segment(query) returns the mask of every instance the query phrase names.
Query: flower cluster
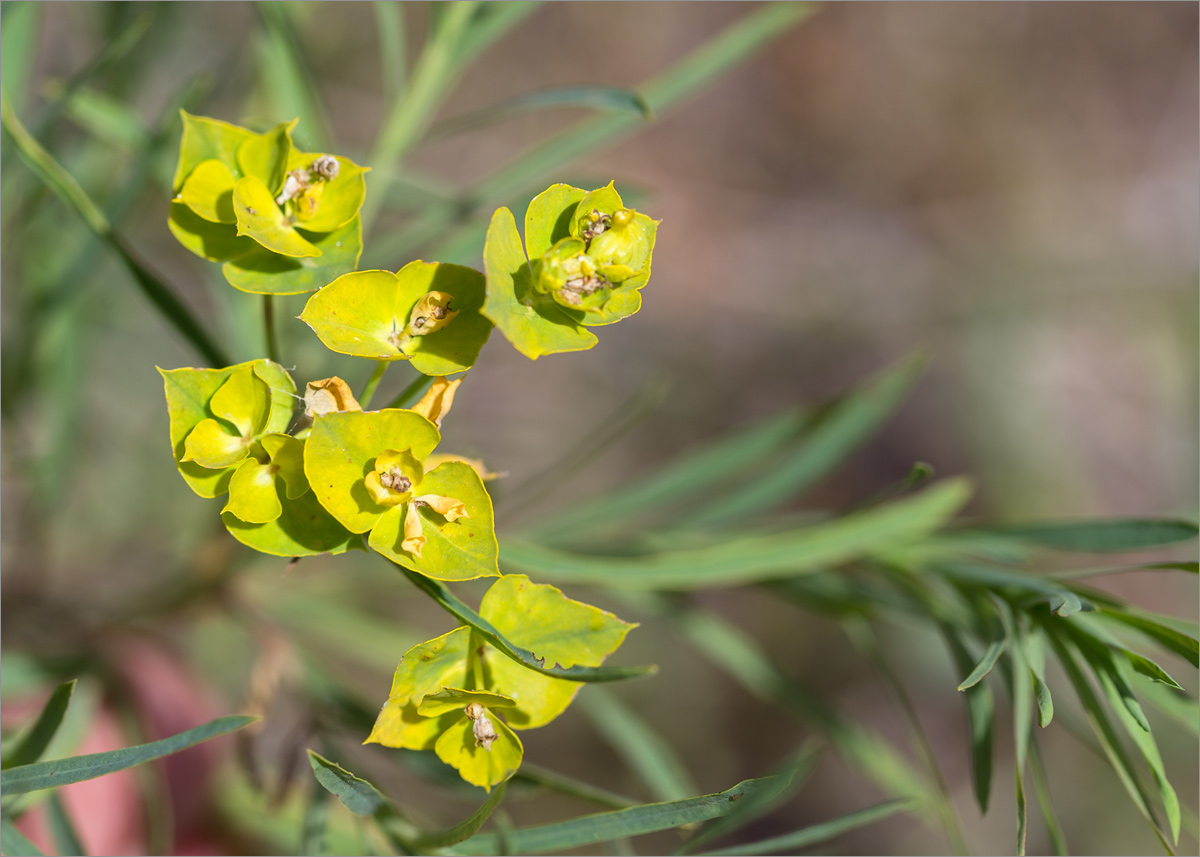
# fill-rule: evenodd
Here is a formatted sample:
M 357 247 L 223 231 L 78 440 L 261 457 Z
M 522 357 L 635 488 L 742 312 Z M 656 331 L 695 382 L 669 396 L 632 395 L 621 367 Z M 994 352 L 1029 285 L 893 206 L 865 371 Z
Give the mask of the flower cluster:
M 263 553 L 294 557 L 369 548 L 412 572 L 446 582 L 498 576 L 479 607 L 484 625 L 509 646 L 495 649 L 467 625 L 411 649 L 397 668 L 391 692 L 368 741 L 392 747 L 433 750 L 471 783 L 489 789 L 517 771 L 524 751 L 515 731 L 543 726 L 565 711 L 581 684 L 544 674 L 513 655 L 514 645 L 560 667 L 598 667 L 633 626 L 520 575 L 500 575 L 491 499 L 484 483 L 497 476 L 478 462 L 437 451 L 441 427 L 465 372 L 474 365 L 494 326 L 527 357 L 589 348 L 598 341 L 589 328 L 610 324 L 637 312 L 648 279 L 657 223 L 625 205 L 612 185 L 591 191 L 556 184 L 530 202 L 523 243 L 508 208 L 496 211 L 484 247 L 484 273 L 458 265 L 414 260 L 397 271 L 358 271 L 365 169 L 338 155 L 299 152 L 291 139 L 294 121 L 260 133 L 187 113 L 169 216 L 170 231 L 193 253 L 220 263 L 226 280 L 242 291 L 270 294 L 312 293 L 300 317 L 331 351 L 381 362 L 404 361 L 434 380 L 416 405 L 369 410 L 370 391 L 359 401 L 341 377 L 308 381 L 301 397 L 290 374 L 274 361 L 257 360 L 221 369 L 162 369 L 175 463 L 189 487 L 205 498 L 227 496 L 221 519 L 234 538 Z

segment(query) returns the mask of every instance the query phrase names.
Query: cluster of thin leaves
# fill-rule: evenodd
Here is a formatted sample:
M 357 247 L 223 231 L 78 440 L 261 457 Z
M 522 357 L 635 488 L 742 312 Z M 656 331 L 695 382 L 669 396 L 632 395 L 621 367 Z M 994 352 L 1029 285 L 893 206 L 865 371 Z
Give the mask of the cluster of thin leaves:
M 1194 524 L 1170 521 L 1115 521 L 999 528 L 953 526 L 970 486 L 952 478 L 915 492 L 930 472 L 920 465 L 896 489 L 837 516 L 800 517 L 780 511 L 833 470 L 882 425 L 917 376 L 922 361 L 912 359 L 824 408 L 791 410 L 692 454 L 619 491 L 539 519 L 501 539 L 503 569 L 556 582 L 605 588 L 679 631 L 680 637 L 757 699 L 796 715 L 813 733 L 775 773 L 699 797 L 684 763 L 641 717 L 596 686 L 580 701 L 586 715 L 640 777 L 657 802 L 647 804 L 530 764 L 459 824 L 440 831 L 418 823 L 371 783 L 311 750 L 308 755 L 318 784 L 288 830 L 270 830 L 311 854 L 363 850 L 328 807 L 329 794 L 369 825 L 378 846 L 402 853 L 549 853 L 676 828 L 686 832 L 679 853 L 767 853 L 796 851 L 905 810 L 945 828 L 954 850 L 966 850 L 943 778 L 912 715 L 921 765 L 786 676 L 752 635 L 687 599 L 687 592 L 722 587 L 758 587 L 811 612 L 835 618 L 880 670 L 910 716 L 913 706 L 878 640 L 882 621 L 907 618 L 941 633 L 957 669 L 970 729 L 976 796 L 985 811 L 993 788 L 996 688 L 1003 688 L 1013 707 L 1017 850 L 1024 853 L 1027 775 L 1055 848 L 1065 854 L 1066 838 L 1055 818 L 1033 724 L 1075 727 L 1074 709 L 1086 715 L 1098 747 L 1168 852 L 1195 817 L 1175 798 L 1142 703 L 1196 731 L 1196 703 L 1142 647 L 1148 645 L 1197 667 L 1196 629 L 1121 602 L 1075 582 L 1085 574 L 1039 573 L 1048 551 L 1119 551 L 1160 547 L 1195 538 Z M 387 202 L 402 216 L 397 227 L 371 241 L 363 267 L 392 266 L 418 251 L 450 261 L 478 256 L 483 242 L 482 214 L 501 202 L 518 209 L 554 172 L 669 110 L 810 12 L 801 4 L 773 4 L 754 10 L 634 91 L 590 86 L 534 93 L 438 124 L 431 121 L 461 70 L 536 8 L 536 3 L 458 3 L 436 6 L 430 34 L 408 73 L 403 62 L 404 14 L 395 4 L 376 4 L 389 109 L 368 156 L 378 182 L 361 214 L 369 230 Z M 36 4 L 5 4 L 3 34 L 4 220 L 35 203 L 30 184 L 10 167 L 14 153 L 91 231 L 69 268 L 21 307 L 24 323 L 4 341 L 4 412 L 12 415 L 38 390 L 45 391 L 50 450 L 70 449 L 79 426 L 88 320 L 77 298 L 98 253 L 109 249 L 154 308 L 212 366 L 232 362 L 165 280 L 150 269 L 125 239 L 120 226 L 149 181 L 167 188 L 179 106 L 197 111 L 209 85 L 198 78 L 178 92 L 157 123 L 148 127 L 123 103 L 88 86 L 94 76 L 121 63 L 152 27 L 153 9 L 121 24 L 103 52 L 48 97 L 27 126 L 19 118 L 41 13 Z M 42 798 L 61 853 L 84 853 L 53 788 L 148 761 L 246 725 L 252 718 L 225 718 L 154 744 L 55 762 L 39 762 L 66 712 L 72 685 L 56 689 L 38 721 L 3 746 L 3 854 L 38 853 L 11 822 Z M 597 112 L 462 190 L 447 189 L 399 166 L 416 145 L 535 109 L 588 106 Z M 767 840 L 714 850 L 714 845 L 790 800 L 808 779 L 820 746 L 827 746 L 890 799 L 836 819 Z M 259 3 L 263 87 L 280 115 L 300 117 L 310 150 L 328 151 L 332 134 L 289 12 L 277 3 Z M 100 207 L 48 150 L 51 133 L 64 117 L 135 164 Z M 507 640 L 443 585 L 413 574 L 409 578 L 457 620 L 524 665 L 558 677 L 595 682 L 637 677 L 643 668 L 605 667 L 565 676 Z M 496 809 L 516 789 L 551 790 L 603 808 L 603 812 L 515 830 Z M 329 732 L 369 726 L 374 716 L 337 677 L 313 670 L 312 704 L 329 714 Z M 394 667 L 395 639 L 354 613 L 341 646 Z M 35 460 L 33 481 L 45 502 L 65 490 L 68 455 Z M 398 759 L 451 792 L 463 790 L 429 754 L 401 751 Z M 274 608 L 299 627 L 307 621 L 291 601 Z M 334 605 L 324 603 L 318 631 L 335 628 Z M 568 466 L 543 473 L 541 483 L 561 483 Z M 1150 566 L 1196 573 L 1195 562 Z M 262 795 L 232 796 L 252 808 Z

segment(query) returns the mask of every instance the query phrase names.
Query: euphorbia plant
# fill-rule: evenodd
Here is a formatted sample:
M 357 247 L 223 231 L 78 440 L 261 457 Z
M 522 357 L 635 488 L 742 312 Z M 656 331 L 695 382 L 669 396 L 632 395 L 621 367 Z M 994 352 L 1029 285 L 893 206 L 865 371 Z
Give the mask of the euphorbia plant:
M 221 517 L 233 537 L 264 553 L 294 557 L 369 548 L 415 574 L 442 581 L 500 577 L 485 595 L 477 619 L 409 651 L 397 669 L 391 693 L 368 740 L 392 747 L 433 750 L 468 782 L 489 789 L 513 776 L 524 751 L 514 731 L 545 725 L 564 711 L 592 670 L 618 648 L 632 625 L 523 576 L 500 576 L 492 509 L 482 464 L 435 451 L 462 375 L 473 366 L 494 324 L 527 356 L 589 348 L 598 340 L 587 328 L 609 324 L 636 313 L 649 275 L 657 222 L 625 206 L 612 185 L 591 191 L 555 184 L 528 207 L 524 247 L 507 208 L 497 212 L 485 249 L 486 274 L 458 265 L 415 260 L 397 271 L 356 271 L 364 169 L 341 157 L 299 152 L 290 141 L 294 121 L 261 134 L 187 113 L 170 219 L 172 231 L 193 252 L 219 262 L 229 283 L 242 290 L 276 294 L 316 290 L 300 317 L 332 351 L 379 361 L 376 371 L 360 398 L 337 376 L 308 381 L 302 398 L 287 370 L 267 359 L 221 369 L 163 370 L 176 464 L 200 496 L 229 495 Z M 432 380 L 428 393 L 412 406 L 369 410 L 374 388 L 390 361 L 404 360 Z

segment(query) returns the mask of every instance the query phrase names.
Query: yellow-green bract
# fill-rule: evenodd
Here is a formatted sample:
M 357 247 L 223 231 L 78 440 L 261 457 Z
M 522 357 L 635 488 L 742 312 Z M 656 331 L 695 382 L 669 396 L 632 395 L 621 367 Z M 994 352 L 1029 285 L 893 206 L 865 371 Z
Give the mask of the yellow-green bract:
M 305 445 L 304 470 L 319 503 L 351 533 L 369 533 L 369 546 L 405 567 L 439 580 L 461 580 L 497 575 L 497 548 L 491 500 L 475 470 L 461 461 L 448 461 L 425 472 L 424 462 L 441 440 L 435 425 L 412 410 L 386 409 L 372 412 L 338 412 L 316 417 Z
M 479 312 L 484 302 L 484 277 L 478 271 L 458 265 L 417 261 L 408 264 L 396 273 L 378 270 L 356 272 L 343 275 L 310 298 L 301 316 L 331 351 L 378 360 L 408 359 L 414 368 L 426 375 L 443 376 L 461 372 L 473 366 L 493 327 Z
M 506 208 L 497 209 L 489 227 L 484 252 L 487 298 L 482 311 L 522 354 L 534 359 L 545 354 L 586 350 L 598 341 L 588 328 L 610 324 L 637 312 L 641 304 L 640 290 L 649 279 L 657 222 L 625 206 L 612 184 L 591 192 L 558 183 L 537 196 L 530 204 L 525 215 L 524 244 L 511 211 Z
M 351 546 L 352 535 L 318 505 L 303 474 L 303 443 L 284 433 L 291 421 L 295 403 L 295 384 L 284 369 L 269 360 L 257 360 L 221 369 L 195 369 L 159 370 L 163 377 L 170 421 L 170 437 L 177 466 L 188 485 L 200 496 L 212 498 L 228 492 L 230 497 L 222 511 L 222 520 L 235 538 L 260 551 L 281 556 L 295 556 L 342 552 Z
M 459 770 L 465 781 L 488 788 L 504 781 L 518 769 L 523 751 L 513 731 L 536 728 L 551 722 L 567 708 L 582 684 L 538 674 L 485 644 L 472 645 L 471 628 L 462 627 L 408 650 L 395 671 L 391 690 L 367 742 L 392 747 L 436 751 L 439 757 Z M 620 646 L 629 630 L 636 627 L 601 609 L 568 598 L 554 586 L 534 584 L 524 575 L 506 575 L 492 585 L 481 602 L 479 614 L 514 644 L 532 650 L 548 664 L 598 666 Z M 473 703 L 482 706 L 497 736 L 489 751 L 482 746 L 467 708 Z M 482 685 L 468 689 L 480 677 Z
M 365 169 L 340 156 L 298 152 L 290 138 L 296 121 L 280 124 L 261 135 L 223 121 L 182 113 L 184 126 L 167 225 L 185 247 L 204 258 L 220 262 L 226 279 L 239 290 L 267 294 L 296 294 L 316 290 L 331 280 L 356 268 L 361 249 L 361 226 L 358 213 L 365 197 Z

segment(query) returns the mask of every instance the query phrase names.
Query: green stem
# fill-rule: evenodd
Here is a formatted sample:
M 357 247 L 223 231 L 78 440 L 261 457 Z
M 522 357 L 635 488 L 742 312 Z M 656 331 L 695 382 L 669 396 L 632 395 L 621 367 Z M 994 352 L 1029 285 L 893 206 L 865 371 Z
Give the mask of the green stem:
M 401 408 L 415 400 L 423 393 L 432 382 L 433 377 L 421 374 L 400 393 L 388 406 L 388 408 Z
M 278 346 L 273 319 L 273 296 L 267 293 L 263 298 L 263 313 L 267 352 L 268 358 L 272 361 L 278 363 Z
M 368 163 L 383 171 L 390 172 L 396 163 L 419 138 L 441 97 L 449 86 L 457 68 L 458 47 L 479 4 L 473 0 L 463 0 L 445 6 L 440 26 L 425 45 L 402 97 L 395 103 L 381 128 Z M 365 235 L 367 233 L 385 195 L 376 193 L 368 195 L 360 212 Z
M 29 133 L 12 110 L 7 99 L 0 94 L 0 121 L 17 145 L 20 155 L 36 176 L 83 219 L 96 235 L 110 245 L 120 258 L 145 296 L 175 328 L 214 367 L 226 367 L 230 362 L 187 308 L 175 295 L 135 254 L 122 238 L 114 232 L 106 217 L 77 182 Z
M 389 365 L 390 361 L 381 360 L 377 362 L 375 370 L 366 383 L 359 397 L 359 402 L 363 410 L 367 410 L 375 392 L 381 380 Z

